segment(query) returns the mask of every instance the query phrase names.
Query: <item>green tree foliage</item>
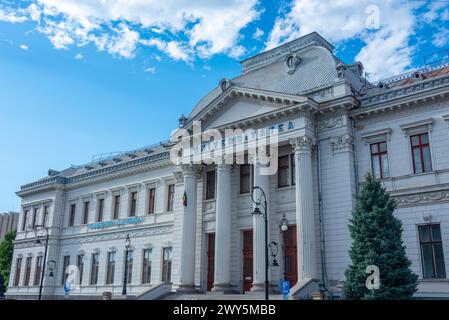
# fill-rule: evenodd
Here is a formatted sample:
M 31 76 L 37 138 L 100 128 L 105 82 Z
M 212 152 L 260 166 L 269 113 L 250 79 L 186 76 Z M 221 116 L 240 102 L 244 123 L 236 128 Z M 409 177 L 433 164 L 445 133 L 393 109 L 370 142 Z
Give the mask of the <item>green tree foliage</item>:
M 344 299 L 365 299 L 386 300 L 411 299 L 417 288 L 418 277 L 410 269 L 411 262 L 406 255 L 405 247 L 402 240 L 402 222 L 393 215 L 396 205 L 395 201 L 388 195 L 379 181 L 368 174 L 358 197 L 349 228 L 353 242 L 349 252 L 352 263 L 345 272 L 346 280 L 343 287 L 342 294 Z M 380 275 L 380 287 L 376 289 L 368 289 L 365 282 L 370 274 L 366 273 L 366 268 L 371 265 L 378 266 Z
M 4 239 L 0 245 L 0 275 L 4 281 L 3 288 L 0 288 L 0 291 L 3 291 L 4 293 L 9 282 L 9 276 L 10 272 L 13 253 L 13 241 L 17 235 L 15 230 L 6 234 Z

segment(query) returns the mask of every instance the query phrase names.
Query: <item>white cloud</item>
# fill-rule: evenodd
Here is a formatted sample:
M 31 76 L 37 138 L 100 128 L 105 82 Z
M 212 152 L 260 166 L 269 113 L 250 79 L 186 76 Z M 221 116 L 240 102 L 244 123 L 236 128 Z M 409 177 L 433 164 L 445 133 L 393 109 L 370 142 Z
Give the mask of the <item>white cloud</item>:
M 23 44 L 21 44 L 20 47 L 22 50 L 27 51 L 29 48 L 27 45 Z
M 170 57 L 177 61 L 180 60 L 187 62 L 191 62 L 191 49 L 185 46 L 181 43 L 176 41 L 165 41 L 157 38 L 153 38 L 149 40 L 141 40 L 140 42 L 145 45 L 155 47 L 159 50 L 165 53 Z
M 257 40 L 261 39 L 264 34 L 264 31 L 259 28 L 256 28 L 256 30 L 253 35 L 252 37 Z
M 77 60 L 79 60 L 83 59 L 83 55 L 81 53 L 77 53 L 79 54 L 76 54 L 74 58 Z
M 144 71 L 148 73 L 155 74 L 156 72 L 156 68 L 154 67 L 149 67 L 144 70 Z
M 443 28 L 438 31 L 438 32 L 433 34 L 432 39 L 432 44 L 439 48 L 445 47 L 448 43 L 449 45 L 449 29 L 445 29 Z
M 22 22 L 26 20 L 36 21 L 38 30 L 47 35 L 56 49 L 65 49 L 71 46 L 83 46 L 89 43 L 93 44 L 100 50 L 105 50 L 114 55 L 129 58 L 133 57 L 143 35 L 158 36 L 164 39 L 163 52 L 176 60 L 191 61 L 197 56 L 208 58 L 217 54 L 225 54 L 234 57 L 241 49 L 235 50 L 241 38 L 240 30 L 259 17 L 259 12 L 256 7 L 259 0 L 232 0 L 228 1 L 216 0 L 200 0 L 192 1 L 174 0 L 164 1 L 130 0 L 30 0 L 27 8 L 5 8 L 6 4 L 0 5 L 0 20 L 5 20 L 11 22 Z
M 395 0 L 374 2 L 370 0 L 343 0 L 339 1 L 325 0 L 294 0 L 290 11 L 277 19 L 266 43 L 267 49 L 269 49 L 308 33 L 316 31 L 335 44 L 342 44 L 348 40 L 359 39 L 365 44 L 355 58 L 364 64 L 365 68 L 371 75 L 371 79 L 376 79 L 404 71 L 411 63 L 411 57 L 414 49 L 409 47 L 410 36 L 414 33 L 415 16 L 412 11 L 417 5 L 405 0 Z

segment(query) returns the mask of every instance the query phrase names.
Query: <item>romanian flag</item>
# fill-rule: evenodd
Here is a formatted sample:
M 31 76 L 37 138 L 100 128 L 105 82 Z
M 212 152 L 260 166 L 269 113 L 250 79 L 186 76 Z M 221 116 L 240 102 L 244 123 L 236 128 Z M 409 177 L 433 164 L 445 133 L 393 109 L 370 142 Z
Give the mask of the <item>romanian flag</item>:
M 187 207 L 187 195 L 185 191 L 184 192 L 182 199 L 182 203 L 184 207 Z

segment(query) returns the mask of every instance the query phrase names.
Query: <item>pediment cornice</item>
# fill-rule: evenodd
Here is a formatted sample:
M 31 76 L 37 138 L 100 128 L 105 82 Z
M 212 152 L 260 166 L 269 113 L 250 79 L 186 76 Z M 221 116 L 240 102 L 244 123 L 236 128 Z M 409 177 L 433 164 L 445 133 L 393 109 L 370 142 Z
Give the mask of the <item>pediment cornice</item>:
M 198 121 L 207 122 L 215 115 L 228 106 L 233 101 L 237 99 L 243 99 L 261 104 L 268 104 L 273 106 L 277 109 L 269 113 L 275 113 L 279 111 L 289 113 L 288 109 L 294 108 L 299 106 L 301 108 L 308 108 L 315 111 L 318 110 L 318 103 L 311 98 L 299 95 L 294 95 L 281 93 L 258 89 L 235 86 L 231 86 L 205 108 L 186 123 L 183 129 L 189 129 L 192 125 L 194 121 Z M 253 119 L 250 118 L 245 120 L 251 121 Z

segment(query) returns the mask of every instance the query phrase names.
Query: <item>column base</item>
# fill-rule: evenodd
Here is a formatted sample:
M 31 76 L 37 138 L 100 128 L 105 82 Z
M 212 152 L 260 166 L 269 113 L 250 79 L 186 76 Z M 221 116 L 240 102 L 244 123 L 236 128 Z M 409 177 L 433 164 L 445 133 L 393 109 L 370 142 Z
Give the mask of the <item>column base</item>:
M 211 292 L 227 294 L 231 294 L 235 292 L 234 291 L 229 283 L 225 283 L 223 284 L 214 284 L 211 290 Z
M 194 285 L 179 285 L 179 286 L 176 290 L 177 293 L 196 293 L 197 291 Z
M 265 283 L 253 283 L 252 288 L 249 290 L 252 292 L 264 292 L 265 290 Z M 270 286 L 269 287 L 270 289 Z

